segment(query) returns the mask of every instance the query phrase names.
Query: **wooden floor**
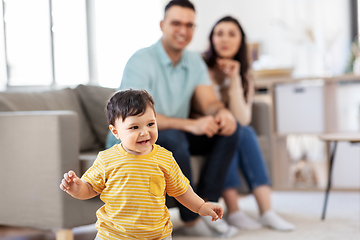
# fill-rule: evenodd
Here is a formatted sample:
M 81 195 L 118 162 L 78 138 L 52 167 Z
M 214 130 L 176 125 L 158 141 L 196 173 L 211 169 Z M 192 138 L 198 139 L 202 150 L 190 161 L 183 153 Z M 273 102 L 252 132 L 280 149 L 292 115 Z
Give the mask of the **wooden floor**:
M 3 240 L 21 239 L 22 240 L 46 240 L 55 239 L 55 234 L 50 231 L 46 231 L 38 230 L 27 228 L 19 228 L 3 226 L 0 226 L 0 239 Z
M 4 226 L 0 226 L 0 240 L 56 240 L 56 235 L 55 231 L 49 230 L 43 230 L 28 228 L 23 228 Z M 79 240 L 91 240 L 95 238 L 96 234 L 96 230 L 94 226 L 87 226 L 73 229 L 74 235 L 74 239 Z

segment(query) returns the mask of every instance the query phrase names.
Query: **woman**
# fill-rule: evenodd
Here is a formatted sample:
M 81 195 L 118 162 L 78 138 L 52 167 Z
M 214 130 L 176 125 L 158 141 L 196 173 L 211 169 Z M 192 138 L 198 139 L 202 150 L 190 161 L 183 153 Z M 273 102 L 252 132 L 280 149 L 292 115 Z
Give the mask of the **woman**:
M 240 124 L 240 139 L 238 148 L 230 167 L 225 181 L 223 194 L 228 210 L 228 223 L 242 229 L 255 229 L 259 228 L 263 225 L 279 230 L 291 230 L 296 229 L 294 225 L 284 220 L 271 209 L 270 196 L 271 195 L 270 182 L 263 157 L 260 150 L 255 131 L 249 124 L 251 122 L 253 95 L 254 97 L 254 87 L 250 72 L 250 65 L 247 52 L 245 34 L 237 20 L 229 16 L 219 20 L 213 28 L 209 37 L 210 43 L 209 51 L 205 52 L 204 57 L 209 69 L 209 73 L 218 96 L 230 110 Z M 254 195 L 258 204 L 261 216 L 259 222 L 255 221 L 240 210 L 237 202 L 238 198 L 237 188 L 240 186 L 240 180 L 238 174 L 238 168 L 242 171 L 250 190 Z

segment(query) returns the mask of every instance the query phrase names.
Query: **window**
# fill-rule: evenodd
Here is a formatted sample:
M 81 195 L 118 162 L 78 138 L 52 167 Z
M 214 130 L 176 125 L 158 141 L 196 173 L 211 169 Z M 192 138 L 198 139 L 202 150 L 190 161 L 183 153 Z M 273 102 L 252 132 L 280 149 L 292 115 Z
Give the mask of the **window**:
M 3 0 L 2 3 L 4 7 L 4 17 L 3 21 L 5 29 L 0 28 L 5 40 L 0 47 L 6 46 L 6 56 L 5 60 L 1 59 L 0 61 L 6 61 L 7 75 L 0 71 L 1 76 L 7 78 L 5 81 L 8 86 L 51 85 L 75 85 L 81 83 L 87 83 L 89 78 L 88 73 L 88 66 L 86 24 L 86 15 L 85 0 L 69 1 L 71 0 Z
M 4 25 L 2 20 L 3 14 L 3 4 L 1 1 L 0 6 L 0 22 L 1 20 L 0 29 L 0 91 L 2 91 L 6 89 L 7 80 L 6 65 L 5 43 L 4 30 Z
M 57 85 L 64 85 L 85 84 L 89 82 L 88 53 L 86 23 L 86 12 L 85 1 L 73 0 L 53 0 L 52 12 L 53 14 L 53 26 L 54 48 L 55 80 Z
M 30 1 L 26 0 L 9 0 L 4 2 L 4 13 L 5 33 L 7 57 L 8 85 L 44 85 L 52 83 L 51 48 L 49 12 L 49 2 L 42 0 L 34 0 Z
M 115 0 L 103 0 L 101 1 L 96 1 L 95 13 L 96 45 L 96 55 L 98 71 L 98 80 L 100 85 L 108 87 L 119 87 L 121 81 L 124 68 L 128 60 L 134 52 L 142 48 L 147 47 L 156 42 L 161 37 L 160 22 L 163 16 L 163 6 L 160 0 L 154 0 L 150 1 L 146 0 L 121 1 Z
M 119 87 L 123 71 L 127 61 L 134 52 L 141 48 L 149 46 L 157 41 L 161 36 L 159 23 L 163 16 L 163 4 L 161 0 L 138 0 L 130 1 L 108 0 L 97 1 L 93 0 L 2 0 L 0 11 L 5 13 L 0 29 L 0 91 L 5 90 L 7 86 L 49 86 L 85 84 L 89 83 L 110 87 Z

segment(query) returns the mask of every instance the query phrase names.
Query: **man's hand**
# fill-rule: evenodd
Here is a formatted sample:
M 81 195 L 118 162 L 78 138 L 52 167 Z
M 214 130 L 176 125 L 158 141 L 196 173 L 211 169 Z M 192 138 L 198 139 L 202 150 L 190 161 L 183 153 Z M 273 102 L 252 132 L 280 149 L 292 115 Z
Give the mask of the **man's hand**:
M 236 130 L 237 126 L 237 123 L 235 118 L 229 110 L 225 108 L 221 108 L 218 112 L 215 117 L 216 122 L 218 123 L 219 129 L 220 130 L 218 134 L 225 136 L 229 136 L 233 134 Z
M 195 135 L 205 135 L 210 138 L 214 136 L 214 135 L 218 133 L 220 128 L 219 125 L 213 116 L 209 115 L 208 116 L 204 116 L 194 120 L 194 124 L 192 125 L 191 130 L 190 132 Z
M 77 177 L 74 171 L 70 170 L 69 172 L 64 174 L 64 177 L 61 182 L 60 187 L 62 190 L 66 192 L 72 196 L 77 196 L 80 192 L 83 184 L 85 184 L 81 179 Z

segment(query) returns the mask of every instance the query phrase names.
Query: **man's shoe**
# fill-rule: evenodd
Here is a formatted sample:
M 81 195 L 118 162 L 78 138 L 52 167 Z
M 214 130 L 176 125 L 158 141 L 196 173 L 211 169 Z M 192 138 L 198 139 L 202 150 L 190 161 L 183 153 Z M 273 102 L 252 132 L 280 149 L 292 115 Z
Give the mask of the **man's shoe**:
M 245 212 L 239 210 L 235 212 L 228 215 L 227 220 L 227 222 L 231 225 L 236 227 L 240 229 L 251 230 L 260 229 L 262 226 L 262 224 L 248 216 Z

